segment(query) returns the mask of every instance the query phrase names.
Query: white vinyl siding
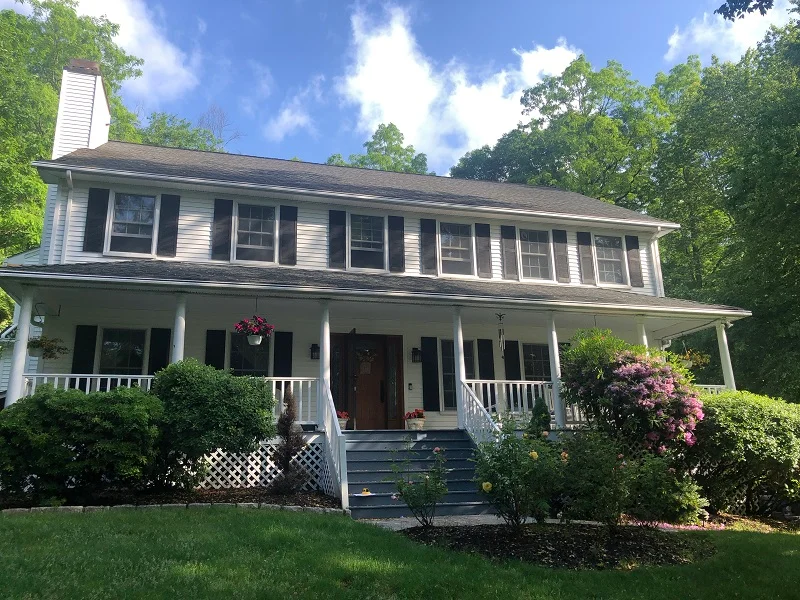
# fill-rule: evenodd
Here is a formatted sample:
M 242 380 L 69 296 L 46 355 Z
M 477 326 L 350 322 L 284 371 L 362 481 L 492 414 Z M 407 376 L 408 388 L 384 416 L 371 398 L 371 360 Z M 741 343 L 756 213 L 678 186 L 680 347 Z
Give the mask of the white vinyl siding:
M 62 92 L 59 102 L 57 122 L 55 133 L 52 158 L 58 158 L 75 150 L 89 147 L 92 130 L 92 113 L 95 99 L 96 83 L 97 77 L 93 75 L 63 71 Z M 105 99 L 101 98 L 102 103 Z

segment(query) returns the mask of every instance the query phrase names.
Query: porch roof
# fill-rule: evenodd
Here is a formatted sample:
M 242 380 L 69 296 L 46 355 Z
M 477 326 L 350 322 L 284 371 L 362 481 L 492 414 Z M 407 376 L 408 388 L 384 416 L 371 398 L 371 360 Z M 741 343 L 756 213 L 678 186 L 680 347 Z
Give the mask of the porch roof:
M 750 312 L 739 308 L 679 299 L 658 297 L 616 289 L 571 285 L 540 284 L 521 282 L 381 274 L 327 270 L 311 270 L 288 267 L 261 267 L 232 264 L 195 263 L 151 259 L 0 268 L 0 281 L 48 286 L 79 285 L 83 287 L 99 287 L 158 288 L 162 290 L 199 291 L 243 295 L 261 291 L 278 295 L 302 297 L 356 297 L 419 303 L 480 304 L 513 305 L 530 308 L 587 310 L 614 313 L 679 314 L 724 318 L 731 320 L 749 316 Z

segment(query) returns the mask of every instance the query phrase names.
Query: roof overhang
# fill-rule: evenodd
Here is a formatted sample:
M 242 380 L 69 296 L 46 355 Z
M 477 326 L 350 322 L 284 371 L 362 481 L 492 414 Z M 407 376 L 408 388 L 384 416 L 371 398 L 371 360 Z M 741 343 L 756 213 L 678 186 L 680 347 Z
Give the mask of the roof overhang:
M 192 177 L 180 177 L 161 174 L 77 166 L 51 161 L 33 161 L 45 183 L 57 184 L 65 171 L 70 170 L 74 176 L 80 175 L 88 179 L 106 180 L 110 178 L 117 178 L 122 182 L 137 183 L 157 181 L 161 184 L 179 189 L 189 187 L 211 191 L 226 189 L 300 195 L 316 198 L 335 200 L 339 203 L 351 202 L 362 205 L 366 203 L 390 206 L 401 206 L 426 212 L 434 212 L 448 209 L 480 214 L 502 215 L 571 223 L 587 223 L 647 230 L 655 239 L 680 228 L 680 224 L 664 221 L 655 221 L 588 216 L 542 211 L 532 211 L 513 208 L 475 206 L 443 201 L 431 201 L 348 193 L 281 186 L 276 186 Z

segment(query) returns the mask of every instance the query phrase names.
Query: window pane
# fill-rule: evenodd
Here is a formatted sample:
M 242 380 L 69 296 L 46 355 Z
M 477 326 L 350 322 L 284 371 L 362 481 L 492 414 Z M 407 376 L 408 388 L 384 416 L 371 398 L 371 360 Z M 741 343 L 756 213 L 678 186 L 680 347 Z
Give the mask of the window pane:
M 456 396 L 454 344 L 453 340 L 441 340 L 442 364 L 442 375 L 444 408 L 447 410 L 456 410 Z M 475 379 L 475 374 L 474 346 L 473 341 L 464 340 L 464 349 L 465 373 L 467 379 Z
M 119 329 L 104 329 L 101 346 L 99 373 L 107 374 L 141 375 L 143 371 L 143 362 L 145 342 L 145 330 Z
M 625 279 L 623 261 L 622 237 L 612 236 L 595 236 L 595 247 L 597 256 L 598 270 L 598 275 L 600 283 L 608 283 L 625 284 Z
M 550 250 L 549 237 L 549 232 L 543 231 L 526 230 L 520 229 L 520 235 L 521 257 L 523 277 L 529 278 L 546 279 L 550 279 L 550 261 L 549 254 Z
M 447 223 L 440 223 L 440 235 L 442 266 L 442 273 L 473 275 L 472 252 L 472 229 L 470 225 Z
M 351 255 L 351 266 L 358 268 L 368 268 L 381 269 L 385 268 L 384 253 L 384 218 L 379 216 L 357 215 L 351 215 L 350 247 Z
M 522 344 L 525 379 L 529 381 L 551 381 L 551 376 L 549 353 L 549 349 L 547 345 L 539 344 Z
M 150 253 L 152 249 L 152 241 L 155 212 L 155 197 L 132 194 L 115 194 L 111 232 L 110 250 L 125 252 Z
M 231 333 L 230 362 L 230 367 L 234 375 L 249 376 L 268 376 L 269 354 L 269 342 L 270 338 L 265 337 L 260 345 L 250 345 L 247 340 L 247 336 L 243 334 Z
M 238 204 L 236 259 L 269 262 L 274 262 L 275 226 L 275 208 L 268 206 Z

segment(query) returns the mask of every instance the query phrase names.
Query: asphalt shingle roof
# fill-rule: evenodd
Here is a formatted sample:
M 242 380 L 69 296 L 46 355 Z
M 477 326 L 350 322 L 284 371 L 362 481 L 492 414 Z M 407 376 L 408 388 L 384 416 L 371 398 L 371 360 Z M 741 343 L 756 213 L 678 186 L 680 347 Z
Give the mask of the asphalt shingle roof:
M 94 149 L 80 149 L 53 161 L 42 161 L 36 164 L 62 168 L 67 167 L 125 171 L 135 173 L 279 187 L 342 194 L 362 195 L 400 200 L 433 202 L 448 206 L 496 208 L 579 217 L 587 217 L 670 226 L 674 225 L 652 217 L 576 193 L 549 187 L 458 179 L 447 177 L 409 174 L 213 152 L 205 152 L 111 141 Z
M 315 292 L 337 291 L 366 292 L 374 295 L 399 293 L 429 297 L 433 296 L 520 301 L 532 303 L 596 304 L 647 309 L 677 309 L 725 313 L 738 312 L 742 317 L 750 313 L 730 306 L 705 304 L 687 300 L 659 297 L 606 288 L 446 278 L 361 273 L 331 270 L 311 270 L 281 267 L 257 267 L 232 264 L 194 263 L 159 260 L 136 260 L 32 266 L 7 267 L 0 270 L 0 279 L 40 275 L 59 276 L 66 278 L 113 278 L 134 281 L 168 281 L 187 284 L 197 283 L 216 284 L 220 287 L 246 282 L 256 288 L 295 288 L 302 287 Z

